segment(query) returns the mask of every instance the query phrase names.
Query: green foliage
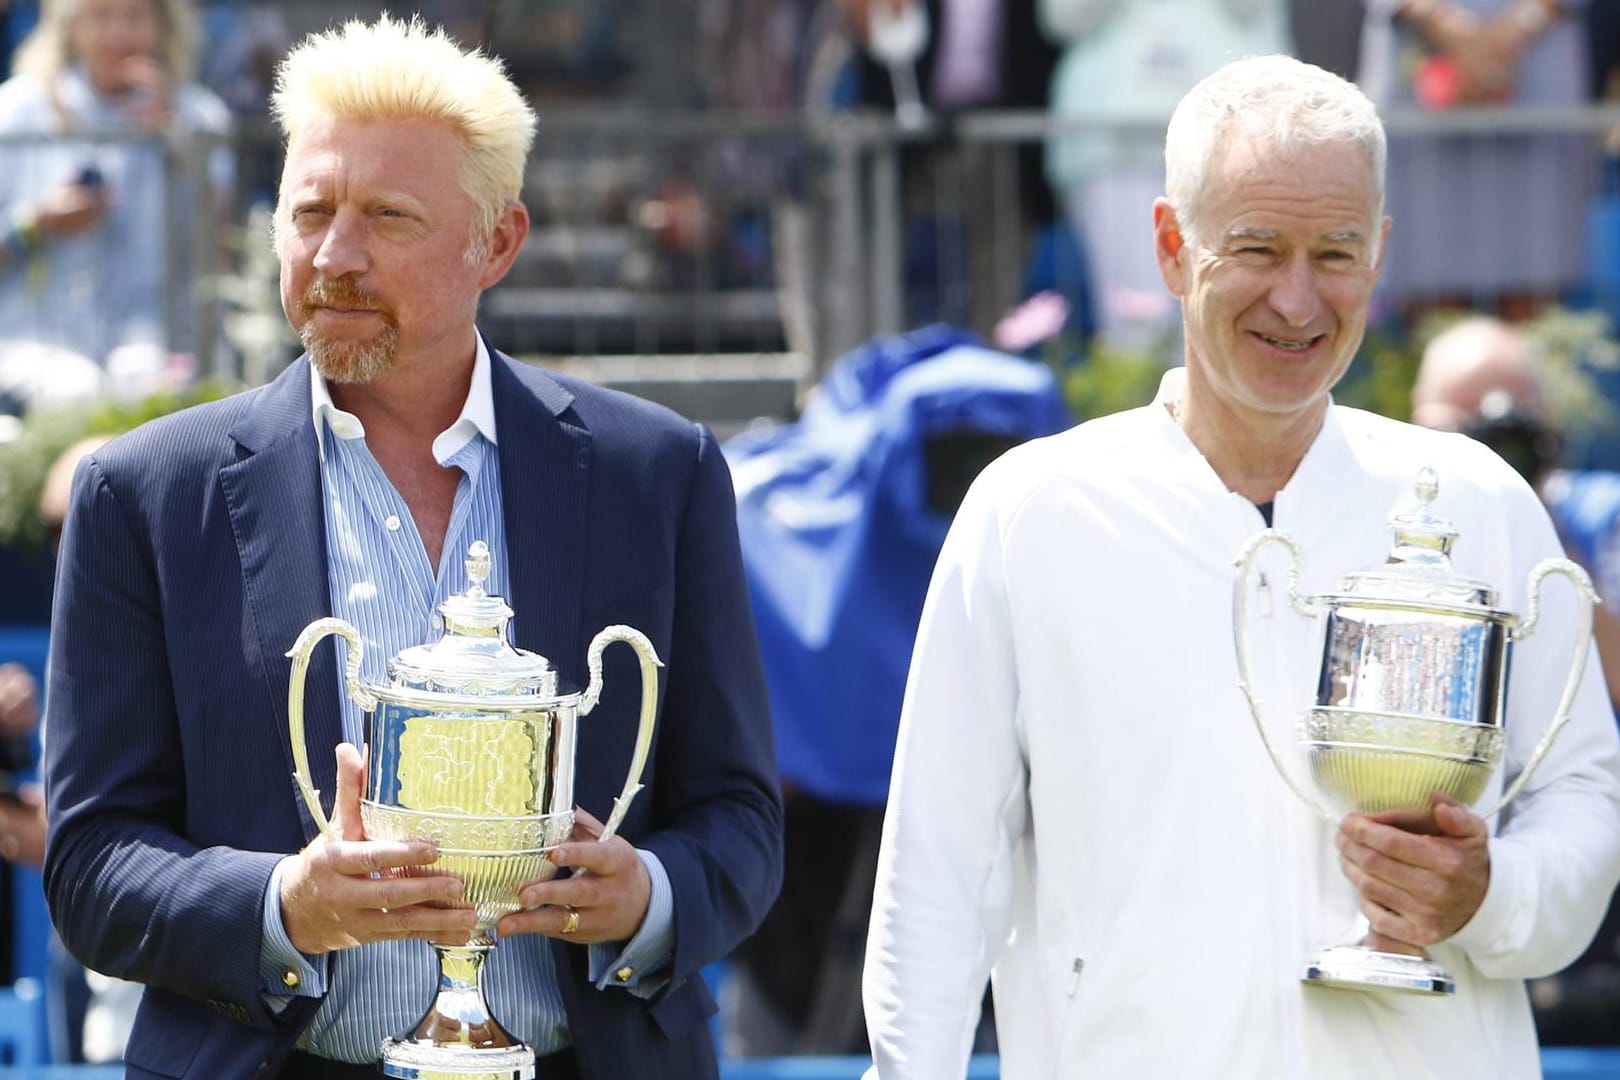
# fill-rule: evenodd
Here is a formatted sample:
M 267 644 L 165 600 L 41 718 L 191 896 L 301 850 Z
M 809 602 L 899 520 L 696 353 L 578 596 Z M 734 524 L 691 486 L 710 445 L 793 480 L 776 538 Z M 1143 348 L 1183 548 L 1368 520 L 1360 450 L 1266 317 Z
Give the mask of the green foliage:
M 1060 374 L 1067 403 L 1075 416 L 1084 420 L 1146 405 L 1154 399 L 1166 369 L 1181 362 L 1174 352 L 1177 336 L 1167 333 L 1140 352 L 1098 343 Z M 1057 346 L 1057 355 L 1072 357 L 1081 351 L 1071 340 Z
M 1620 351 L 1603 314 L 1554 308 L 1517 327 L 1531 339 L 1538 355 L 1547 419 L 1569 435 L 1613 430 L 1620 426 L 1620 415 L 1595 386 L 1592 371 L 1620 367 Z M 1165 368 L 1183 362 L 1173 351 L 1173 338 L 1162 338 L 1139 352 L 1098 345 L 1088 355 L 1072 340 L 1053 341 L 1046 350 L 1046 358 L 1060 368 L 1066 399 L 1077 417 L 1086 419 L 1147 404 L 1154 398 Z M 1430 316 L 1412 333 L 1385 327 L 1370 330 L 1349 370 L 1333 391 L 1336 402 L 1404 420 L 1410 416 L 1411 398 L 1423 350 L 1436 335 L 1472 313 L 1451 310 Z
M 42 549 L 48 538 L 37 508 L 48 473 L 58 457 L 82 439 L 96 435 L 117 435 L 181 408 L 222 397 L 229 391 L 221 382 L 202 382 L 182 392 L 163 392 L 133 401 L 95 401 L 32 411 L 23 419 L 18 437 L 0 444 L 0 543 L 22 549 Z
M 1422 355 L 1410 339 L 1386 330 L 1370 330 L 1345 376 L 1333 390 L 1334 400 L 1338 403 L 1404 420 L 1410 415 L 1412 390 Z

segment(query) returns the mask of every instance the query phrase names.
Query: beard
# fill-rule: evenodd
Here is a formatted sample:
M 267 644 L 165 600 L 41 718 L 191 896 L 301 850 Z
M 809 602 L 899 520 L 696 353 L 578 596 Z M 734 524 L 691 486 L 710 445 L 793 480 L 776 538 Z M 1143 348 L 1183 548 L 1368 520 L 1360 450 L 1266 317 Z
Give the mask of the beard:
M 394 365 L 398 344 L 397 316 L 393 308 L 349 278 L 317 278 L 305 292 L 299 303 L 300 318 L 299 337 L 315 368 L 328 381 L 342 384 L 371 382 L 387 373 Z M 329 306 L 378 312 L 383 321 L 383 328 L 368 340 L 326 337 L 316 326 L 315 313 L 318 308 Z

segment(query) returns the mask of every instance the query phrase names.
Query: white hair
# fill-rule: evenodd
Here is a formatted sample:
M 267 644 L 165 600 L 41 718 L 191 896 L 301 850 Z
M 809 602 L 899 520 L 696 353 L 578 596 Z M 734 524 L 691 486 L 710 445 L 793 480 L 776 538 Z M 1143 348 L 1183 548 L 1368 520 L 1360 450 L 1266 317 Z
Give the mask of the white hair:
M 1167 193 L 1184 237 L 1190 241 L 1198 236 L 1211 167 L 1222 148 L 1239 135 L 1261 140 L 1281 150 L 1306 145 L 1342 144 L 1356 147 L 1364 154 L 1377 188 L 1375 224 L 1383 218 L 1387 145 L 1384 129 L 1372 102 L 1352 83 L 1323 69 L 1286 56 L 1270 55 L 1232 61 L 1196 84 L 1181 100 L 1168 123 L 1165 150 Z M 1373 228 L 1371 255 L 1376 258 L 1381 229 Z

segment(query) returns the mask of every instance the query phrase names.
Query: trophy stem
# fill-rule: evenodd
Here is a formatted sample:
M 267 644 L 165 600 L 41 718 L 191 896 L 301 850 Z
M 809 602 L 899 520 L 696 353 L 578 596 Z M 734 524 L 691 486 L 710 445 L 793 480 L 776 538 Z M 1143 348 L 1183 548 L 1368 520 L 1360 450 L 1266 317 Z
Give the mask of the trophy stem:
M 439 990 L 430 1008 L 410 1036 L 402 1040 L 385 1040 L 381 1066 L 384 1076 L 420 1080 L 455 1077 L 483 1080 L 534 1080 L 534 1053 L 502 1027 L 489 1011 L 481 986 L 483 963 L 492 946 L 488 941 L 456 946 L 434 945 L 440 964 Z

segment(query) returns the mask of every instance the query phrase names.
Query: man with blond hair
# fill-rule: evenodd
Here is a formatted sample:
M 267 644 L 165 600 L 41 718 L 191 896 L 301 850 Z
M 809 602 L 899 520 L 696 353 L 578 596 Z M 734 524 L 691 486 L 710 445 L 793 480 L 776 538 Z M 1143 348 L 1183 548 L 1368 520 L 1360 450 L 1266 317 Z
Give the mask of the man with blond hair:
M 356 625 L 365 641 L 363 679 L 383 684 L 388 657 L 429 638 L 436 605 L 466 587 L 462 558 L 476 539 L 492 549 L 490 589 L 512 604 L 514 645 L 548 656 L 564 680 L 584 686 L 587 634 L 617 622 L 642 629 L 668 664 L 644 790 L 611 842 L 594 841 L 637 733 L 632 667 L 609 654 L 606 695 L 581 730 L 576 779 L 581 827 L 552 857 L 580 874 L 526 886 L 484 974 L 492 1012 L 537 1053 L 541 1078 L 715 1077 L 715 1053 L 704 1021 L 714 1008 L 696 972 L 747 935 L 773 900 L 780 877 L 780 808 L 763 687 L 738 550 L 730 479 L 711 433 L 658 407 L 512 361 L 487 345 L 474 324 L 479 295 L 508 272 L 529 229 L 519 195 L 535 118 L 497 62 L 420 25 L 382 18 L 311 36 L 283 61 L 273 102 L 287 150 L 274 226 L 284 308 L 307 353 L 269 386 L 155 422 L 98 450 L 78 469 L 62 544 L 53 633 L 45 771 L 52 828 L 45 875 L 53 917 L 68 947 L 94 969 L 147 984 L 126 1054 L 129 1076 L 373 1078 L 382 1040 L 409 1034 L 437 983 L 430 940 L 466 941 L 473 921 L 455 877 L 378 873 L 432 862 L 432 843 L 369 840 L 360 828 L 362 714 L 341 691 L 333 650 L 317 650 L 305 710 L 318 790 L 334 793 L 333 832 L 320 834 L 295 794 L 287 729 L 288 649 L 306 624 L 332 614 Z
M 887 811 L 863 986 L 879 1080 L 961 1080 L 986 976 L 993 980 L 1003 1080 L 1115 1077 L 1239 1080 L 1458 1077 L 1523 1080 L 1540 1070 L 1523 980 L 1569 964 L 1592 937 L 1620 871 L 1620 750 L 1595 658 L 1588 662 L 1569 723 L 1521 794 L 1492 825 L 1455 800 L 1437 796 L 1424 811 L 1327 821 L 1289 792 L 1275 764 L 1299 780 L 1300 762 L 1267 753 L 1243 697 L 1233 643 L 1234 556 L 1268 523 L 1294 536 L 1304 554 L 1299 591 L 1319 595 L 1389 555 L 1391 511 L 1412 506 L 1415 474 L 1427 464 L 1441 477 L 1435 510 L 1457 525 L 1456 572 L 1497 589 L 1503 609 L 1524 612 L 1530 568 L 1560 548 L 1531 487 L 1477 443 L 1332 404 L 1330 392 L 1359 348 L 1383 249 L 1383 129 L 1370 102 L 1345 80 L 1286 57 L 1236 61 L 1197 84 L 1174 111 L 1166 137 L 1167 195 L 1153 203 L 1153 249 L 1167 289 L 1181 302 L 1186 366 L 1167 373 L 1155 402 L 1010 451 L 981 474 L 961 506 L 936 566 L 912 658 Z M 1323 653 L 1319 634 L 1289 607 L 1283 559 L 1251 577 L 1247 630 L 1275 747 L 1298 745 L 1290 726 L 1310 706 Z M 1559 698 L 1575 636 L 1571 591 L 1547 589 L 1539 634 L 1516 645 L 1504 757 L 1486 799 L 1525 765 Z M 1424 948 L 1456 978 L 1456 994 L 1439 1000 L 1305 984 L 1305 956 L 1347 937 L 1359 912 L 1385 952 Z

